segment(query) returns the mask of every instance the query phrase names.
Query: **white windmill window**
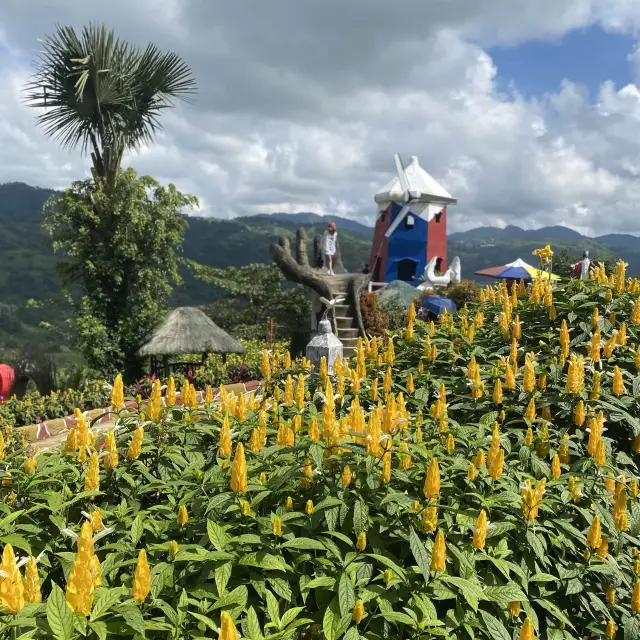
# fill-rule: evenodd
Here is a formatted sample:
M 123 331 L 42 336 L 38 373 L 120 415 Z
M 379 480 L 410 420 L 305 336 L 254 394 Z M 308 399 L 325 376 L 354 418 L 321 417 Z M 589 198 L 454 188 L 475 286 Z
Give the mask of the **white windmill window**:
M 405 220 L 406 229 L 407 228 L 413 228 L 415 224 L 415 217 L 412 215 L 408 215 Z

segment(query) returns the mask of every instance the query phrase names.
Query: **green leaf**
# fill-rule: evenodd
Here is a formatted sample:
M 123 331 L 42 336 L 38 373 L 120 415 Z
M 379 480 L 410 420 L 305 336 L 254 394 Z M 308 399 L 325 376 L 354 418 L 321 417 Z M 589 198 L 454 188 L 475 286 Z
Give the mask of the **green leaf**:
M 64 593 L 56 583 L 52 583 L 52 590 L 47 600 L 46 611 L 47 620 L 52 633 L 56 640 L 72 640 L 74 629 L 73 614 L 71 609 L 67 604 Z
M 346 616 L 348 614 L 352 614 L 356 601 L 355 591 L 349 575 L 345 572 L 340 577 L 338 588 L 338 593 L 340 612 L 342 616 Z
M 218 599 L 213 607 L 214 609 L 225 608 L 235 605 L 240 605 L 244 606 L 246 604 L 248 596 L 248 588 L 244 585 L 240 585 L 231 591 L 227 592 Z
M 396 563 L 389 558 L 385 556 L 377 554 L 364 554 L 364 556 L 370 558 L 374 559 L 388 568 L 392 569 L 395 574 L 397 578 L 403 581 L 406 579 L 406 574 L 404 569 Z
M 303 611 L 304 611 L 304 607 L 297 607 L 286 610 L 282 617 L 281 622 L 281 628 L 284 629 L 293 622 L 298 615 Z
M 353 626 L 352 627 L 348 629 L 344 637 L 344 640 L 359 640 L 360 637 L 358 632 L 357 627 Z
M 355 534 L 358 535 L 360 532 L 367 531 L 369 527 L 369 512 L 368 507 L 365 502 L 361 500 L 357 500 L 354 505 L 354 515 L 353 517 Z
M 134 520 L 131 526 L 131 537 L 134 547 L 142 537 L 144 530 L 143 513 L 140 513 Z
M 9 534 L 4 536 L 0 537 L 0 541 L 5 544 L 10 544 L 14 547 L 20 549 L 30 555 L 31 555 L 31 548 L 30 544 L 23 536 L 16 534 Z
M 247 627 L 249 634 L 250 640 L 263 640 L 263 636 L 259 622 L 258 617 L 253 606 L 251 606 L 247 613 Z
M 95 591 L 93 606 L 91 612 L 90 620 L 95 621 L 107 613 L 120 599 L 122 595 L 121 589 L 117 588 L 112 589 L 100 588 Z
M 484 610 L 479 611 L 489 636 L 494 640 L 511 640 L 512 636 L 504 625 L 500 620 Z
M 230 538 L 222 528 L 218 524 L 211 520 L 207 520 L 207 534 L 212 545 L 219 551 L 223 551 Z
M 108 636 L 108 631 L 106 623 L 102 621 L 97 621 L 93 622 L 89 622 L 89 627 L 97 636 L 99 640 L 107 640 Z
M 415 529 L 411 528 L 410 535 L 410 547 L 413 555 L 419 567 L 423 574 L 425 581 L 429 582 L 430 563 L 430 559 L 425 547 L 416 532 Z
M 323 619 L 323 624 L 324 640 L 337 640 L 341 637 L 348 627 L 351 621 L 352 612 L 347 616 L 341 616 L 338 598 L 334 597 L 329 606 L 326 610 Z
M 535 604 L 540 606 L 545 609 L 555 617 L 562 622 L 567 625 L 573 628 L 573 625 L 567 617 L 556 605 L 549 601 L 544 599 L 534 599 Z
M 324 587 L 332 589 L 334 586 L 336 581 L 335 578 L 330 577 L 326 576 L 321 576 L 311 580 L 304 585 L 304 589 L 311 589 L 315 588 Z
M 281 548 L 289 549 L 310 550 L 317 550 L 324 551 L 325 549 L 324 545 L 320 541 L 309 538 L 303 537 L 288 540 L 281 545 Z
M 217 566 L 216 566 L 214 574 L 216 585 L 218 591 L 218 595 L 221 596 L 224 594 L 227 585 L 231 576 L 233 567 L 233 562 L 229 561 Z
M 479 601 L 486 599 L 482 588 L 478 585 L 462 578 L 450 576 L 441 576 L 441 580 L 456 587 L 460 591 L 467 602 L 475 611 L 477 611 Z
M 624 625 L 624 640 L 637 640 L 640 636 L 640 618 L 635 615 L 630 615 L 627 619 Z
M 145 625 L 143 616 L 139 608 L 135 606 L 125 606 L 120 609 L 120 613 L 129 627 L 130 627 L 144 638 L 145 638 Z
M 383 617 L 386 621 L 406 624 L 415 629 L 415 622 L 411 617 L 406 614 L 399 612 L 384 612 L 375 617 Z
M 487 587 L 484 591 L 485 598 L 498 603 L 501 607 L 505 608 L 510 602 L 517 601 L 522 602 L 528 599 L 521 588 L 514 583 L 503 586 L 497 586 Z
M 541 537 L 537 535 L 530 529 L 526 533 L 526 539 L 530 546 L 534 551 L 536 555 L 541 560 L 545 560 L 545 553 L 546 549 Z
M 267 611 L 270 619 L 275 625 L 280 631 L 280 624 L 279 605 L 276 597 L 267 589 L 265 591 L 267 603 Z

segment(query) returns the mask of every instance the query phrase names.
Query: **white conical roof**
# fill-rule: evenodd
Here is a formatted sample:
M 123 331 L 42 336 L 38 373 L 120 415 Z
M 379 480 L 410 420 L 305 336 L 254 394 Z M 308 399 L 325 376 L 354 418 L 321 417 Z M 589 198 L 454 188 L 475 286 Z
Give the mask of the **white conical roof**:
M 412 156 L 410 164 L 404 169 L 409 185 L 409 191 L 412 199 L 416 199 L 420 202 L 428 202 L 439 203 L 443 205 L 456 203 L 456 199 L 441 186 L 429 173 L 420 166 L 417 156 Z M 391 202 L 404 202 L 404 195 L 399 178 L 396 174 L 392 180 L 377 193 L 374 198 L 378 204 L 387 204 Z

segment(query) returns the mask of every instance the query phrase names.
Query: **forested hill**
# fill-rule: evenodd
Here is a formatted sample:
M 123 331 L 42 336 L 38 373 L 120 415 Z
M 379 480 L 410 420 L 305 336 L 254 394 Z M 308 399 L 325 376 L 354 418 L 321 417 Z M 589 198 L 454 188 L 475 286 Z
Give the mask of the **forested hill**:
M 59 284 L 54 270 L 55 260 L 48 237 L 41 232 L 42 206 L 54 192 L 20 183 L 0 184 L 0 347 L 14 347 L 26 341 L 37 342 L 51 340 L 51 333 L 38 328 L 40 320 L 61 322 L 68 312 L 61 298 Z M 313 235 L 324 232 L 328 220 L 336 220 L 339 230 L 344 261 L 348 268 L 359 271 L 368 259 L 373 229 L 360 223 L 333 216 L 321 216 L 311 213 L 286 214 L 274 213 L 227 220 L 190 217 L 183 256 L 201 263 L 221 268 L 259 262 L 270 262 L 269 245 L 283 234 L 294 240 L 296 228 L 306 228 L 311 243 Z M 623 257 L 629 264 L 629 274 L 640 274 L 640 239 L 631 235 L 611 234 L 596 238 L 588 238 L 564 227 L 548 227 L 532 231 L 510 226 L 503 229 L 483 227 L 449 235 L 449 256 L 458 255 L 462 260 L 463 277 L 473 277 L 473 272 L 481 268 L 503 264 L 519 257 L 534 263 L 531 253 L 535 248 L 548 243 L 557 251 L 566 248 L 576 255 L 587 249 L 594 255 Z M 184 286 L 174 292 L 172 303 L 185 305 L 209 303 L 215 294 L 210 288 L 187 277 Z M 47 307 L 46 314 L 37 309 L 24 309 L 28 299 L 47 300 L 52 298 L 60 300 L 59 304 Z

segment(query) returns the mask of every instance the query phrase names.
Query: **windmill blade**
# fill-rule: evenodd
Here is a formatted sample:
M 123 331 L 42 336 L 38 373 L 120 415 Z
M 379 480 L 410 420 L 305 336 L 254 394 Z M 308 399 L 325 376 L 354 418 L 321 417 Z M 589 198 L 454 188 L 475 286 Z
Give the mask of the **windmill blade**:
M 409 183 L 401 158 L 399 154 L 394 155 L 397 173 L 402 191 L 406 202 L 409 198 Z
M 409 204 L 405 204 L 385 233 L 385 237 L 389 238 L 404 219 L 408 214 L 410 210 Z

